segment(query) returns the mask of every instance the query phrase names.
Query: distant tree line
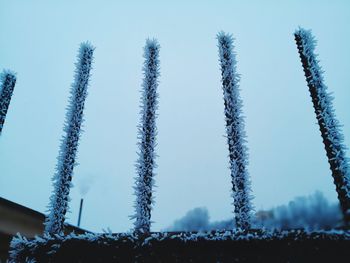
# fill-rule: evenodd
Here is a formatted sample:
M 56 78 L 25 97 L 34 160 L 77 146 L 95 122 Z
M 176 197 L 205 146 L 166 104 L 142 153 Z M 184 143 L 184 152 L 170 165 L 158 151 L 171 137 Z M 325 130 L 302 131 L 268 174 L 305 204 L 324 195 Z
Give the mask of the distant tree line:
M 292 200 L 287 204 L 278 206 L 268 210 L 259 210 L 251 217 L 251 226 L 255 229 L 285 230 L 296 229 L 319 230 L 327 230 L 340 227 L 342 223 L 342 214 L 338 203 L 329 203 L 322 193 L 318 191 L 309 196 L 304 196 L 298 197 Z M 218 221 L 211 221 L 208 209 L 204 207 L 197 207 L 187 212 L 182 218 L 175 220 L 171 226 L 167 227 L 164 231 L 219 231 L 237 228 L 235 222 L 230 219 Z

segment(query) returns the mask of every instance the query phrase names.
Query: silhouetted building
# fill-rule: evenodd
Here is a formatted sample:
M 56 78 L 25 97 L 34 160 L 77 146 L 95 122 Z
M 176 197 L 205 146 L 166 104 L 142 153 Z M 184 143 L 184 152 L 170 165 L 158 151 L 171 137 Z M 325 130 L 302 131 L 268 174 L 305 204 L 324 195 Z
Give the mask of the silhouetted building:
M 45 215 L 39 212 L 29 208 L 8 200 L 0 197 L 0 262 L 5 262 L 8 257 L 9 244 L 10 244 L 12 237 L 18 233 L 28 238 L 32 238 L 36 235 L 42 235 L 44 230 L 44 225 Z M 87 231 L 72 225 L 67 224 L 65 229 L 65 233 L 69 233 L 74 231 L 76 233 L 84 233 L 89 231 Z

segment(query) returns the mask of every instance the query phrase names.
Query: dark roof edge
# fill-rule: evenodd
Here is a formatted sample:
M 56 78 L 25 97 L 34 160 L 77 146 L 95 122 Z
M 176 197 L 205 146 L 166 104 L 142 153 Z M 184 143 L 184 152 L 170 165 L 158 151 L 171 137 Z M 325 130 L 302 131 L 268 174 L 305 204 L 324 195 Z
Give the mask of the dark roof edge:
M 26 213 L 30 214 L 34 216 L 41 217 L 44 221 L 45 217 L 45 214 L 42 213 L 27 207 L 9 200 L 2 197 L 0 197 L 0 205 L 3 204 L 14 209 L 20 210 Z M 68 227 L 74 228 L 72 229 L 90 233 L 92 232 L 87 230 L 86 230 L 71 224 L 67 223 L 64 224 Z

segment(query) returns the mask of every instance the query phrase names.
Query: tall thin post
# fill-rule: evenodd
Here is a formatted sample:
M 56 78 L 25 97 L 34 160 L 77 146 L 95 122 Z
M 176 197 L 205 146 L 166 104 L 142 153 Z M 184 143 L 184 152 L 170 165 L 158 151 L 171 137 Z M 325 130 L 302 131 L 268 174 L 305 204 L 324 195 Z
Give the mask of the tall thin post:
M 154 186 L 154 169 L 156 166 L 155 159 L 156 155 L 155 152 L 157 128 L 155 123 L 157 115 L 156 112 L 158 105 L 157 97 L 158 98 L 157 88 L 158 86 L 158 78 L 160 74 L 159 63 L 159 52 L 160 46 L 156 40 L 147 40 L 144 49 L 144 57 L 145 59 L 143 69 L 144 78 L 142 86 L 141 111 L 141 123 L 138 128 L 139 148 L 138 159 L 136 164 L 137 176 L 135 184 L 135 191 L 136 199 L 134 207 L 135 207 L 135 215 L 130 217 L 135 220 L 134 224 L 135 228 L 135 232 L 145 234 L 150 232 L 151 220 L 151 212 L 154 201 L 152 186 Z
M 80 227 L 81 219 L 83 204 L 83 198 L 81 198 L 80 203 L 79 210 L 78 221 L 77 226 Z
M 328 88 L 324 83 L 323 72 L 320 66 L 315 53 L 316 40 L 312 35 L 310 30 L 306 30 L 299 28 L 294 34 L 295 39 L 305 75 L 317 120 L 325 148 L 337 193 L 344 219 L 344 223 L 349 226 L 350 224 L 350 185 L 349 164 L 349 160 L 346 156 L 346 147 L 344 144 L 344 137 L 341 130 L 341 126 L 336 117 L 332 101 L 334 98 L 327 92 Z
M 236 71 L 236 57 L 233 48 L 233 39 L 232 35 L 221 32 L 217 35 L 219 52 L 219 59 L 221 67 L 222 84 L 224 100 L 227 138 L 229 154 L 232 188 L 232 196 L 234 200 L 234 210 L 236 226 L 242 229 L 249 229 L 251 226 L 251 213 L 252 211 L 251 198 L 252 200 L 249 175 L 247 170 L 248 162 L 248 149 L 246 145 L 246 136 L 244 128 L 244 120 L 242 112 L 242 101 L 239 94 L 239 75 Z
M 13 92 L 15 85 L 16 81 L 16 77 L 14 72 L 7 70 L 1 73 L 0 76 L 1 87 L 0 88 L 0 135 L 1 135 L 5 120 L 8 110 Z
M 45 222 L 45 232 L 52 234 L 62 234 L 64 229 L 65 215 L 68 209 L 69 195 L 73 173 L 73 169 L 76 164 L 76 157 L 81 130 L 81 125 L 83 121 L 83 112 L 85 100 L 86 99 L 94 48 L 88 43 L 81 44 L 76 65 L 75 78 L 71 88 L 68 109 L 67 107 L 66 120 L 64 126 L 64 136 L 63 136 L 58 158 L 58 163 L 56 167 L 56 172 L 53 178 L 54 191 L 50 199 L 49 210 L 49 214 Z

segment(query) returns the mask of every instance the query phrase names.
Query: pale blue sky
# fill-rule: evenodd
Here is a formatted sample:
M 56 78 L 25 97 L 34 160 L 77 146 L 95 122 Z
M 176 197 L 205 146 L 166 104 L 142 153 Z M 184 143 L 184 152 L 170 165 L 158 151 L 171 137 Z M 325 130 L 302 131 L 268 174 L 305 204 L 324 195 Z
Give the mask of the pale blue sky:
M 295 0 L 285 1 L 111 1 L 48 1 L 0 0 L 0 69 L 8 68 L 17 72 L 18 80 L 0 141 L 0 196 L 4 197 L 42 212 L 46 209 L 52 188 L 50 179 L 54 173 L 70 85 L 73 79 L 75 61 L 79 43 L 88 40 L 96 46 L 94 67 L 85 110 L 85 132 L 82 136 L 73 182 L 70 222 L 76 224 L 80 193 L 79 189 L 86 181 L 92 185 L 85 197 L 82 227 L 95 231 L 109 227 L 116 232 L 129 230 L 133 224 L 127 217 L 133 214 L 133 186 L 135 176 L 136 144 L 142 64 L 142 48 L 147 37 L 156 37 L 160 42 L 161 75 L 159 89 L 160 96 L 158 126 L 159 130 L 158 145 L 156 203 L 152 216 L 154 231 L 164 228 L 193 208 L 200 206 L 207 206 L 213 221 L 233 217 L 230 193 L 230 180 L 225 133 L 216 33 L 221 30 L 232 33 L 235 38 L 239 72 L 242 76 L 241 87 L 250 157 L 250 170 L 255 207 L 265 209 L 287 202 L 296 196 L 310 194 L 320 189 L 330 201 L 336 201 L 335 190 L 292 33 L 299 25 L 312 30 L 318 41 L 317 51 L 325 74 L 325 81 L 335 96 L 334 104 L 338 118 L 344 126 L 345 142 L 350 146 L 350 118 L 348 107 L 350 96 L 350 1 Z

